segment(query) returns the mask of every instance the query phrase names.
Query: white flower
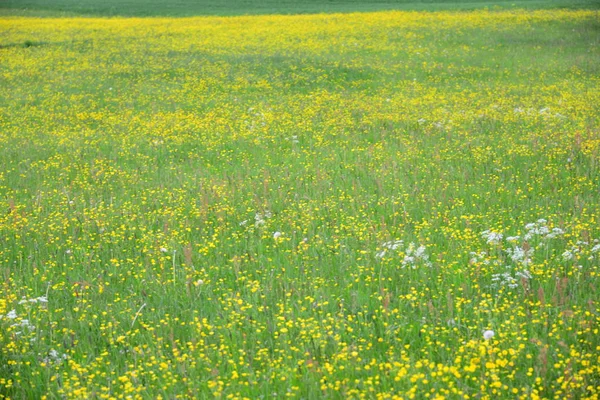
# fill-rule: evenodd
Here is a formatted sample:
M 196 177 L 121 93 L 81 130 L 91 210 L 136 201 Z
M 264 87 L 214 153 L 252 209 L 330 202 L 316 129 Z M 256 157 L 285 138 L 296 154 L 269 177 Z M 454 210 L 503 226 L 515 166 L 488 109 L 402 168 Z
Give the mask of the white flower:
M 542 237 L 542 239 L 553 239 L 559 236 L 564 234 L 563 230 L 559 228 L 553 228 L 552 231 L 548 228 L 546 219 L 539 219 L 534 223 L 529 223 L 524 226 L 527 231 L 524 237 L 525 240 L 529 240 L 538 235 Z
M 491 339 L 495 336 L 495 332 L 492 330 L 487 330 L 483 332 L 483 337 L 485 340 L 489 340 Z
M 492 279 L 491 280 L 495 283 L 491 285 L 491 287 L 506 286 L 512 289 L 518 287 L 518 284 L 516 279 L 508 272 L 505 273 L 492 275 Z
M 413 264 L 415 261 L 415 257 L 409 256 L 408 255 L 404 257 L 403 264 Z
M 531 261 L 531 257 L 533 253 L 533 249 L 531 248 L 526 250 L 518 246 L 517 245 L 514 249 L 510 249 L 506 251 L 510 256 L 513 261 L 516 262 L 520 262 L 524 264 L 524 265 L 528 265 Z
M 395 250 L 398 248 L 403 246 L 403 241 L 401 240 L 394 240 L 396 241 L 391 241 L 383 243 L 381 246 L 390 250 Z
M 426 253 L 426 247 L 422 245 L 416 247 L 415 243 L 410 243 L 407 248 L 405 252 L 405 256 L 402 262 L 402 267 L 404 268 L 410 265 L 414 270 L 419 262 L 424 265 L 430 267 L 433 265 L 429 261 L 429 257 Z
M 533 278 L 532 277 L 531 273 L 528 270 L 524 269 L 526 270 L 518 271 L 515 274 L 515 276 L 525 279 L 529 280 Z
M 264 225 L 266 221 L 264 221 L 272 216 L 272 215 L 270 211 L 266 211 L 264 215 L 260 213 L 256 213 L 254 218 L 255 220 L 255 227 L 258 227 Z
M 500 243 L 503 237 L 503 233 L 496 232 L 489 230 L 487 230 L 483 232 L 482 231 L 481 235 L 487 242 L 487 244 L 495 245 Z
M 20 323 L 12 325 L 13 326 L 19 326 L 23 328 L 28 328 L 30 331 L 35 330 L 35 326 L 32 325 L 28 319 L 24 319 L 20 321 Z
M 162 247 L 161 246 L 160 251 L 163 253 L 167 253 L 168 251 L 166 248 Z
M 22 297 L 22 298 L 18 303 L 18 304 L 35 303 L 47 303 L 48 301 L 47 297 L 45 296 L 41 296 L 37 298 L 27 299 L 26 297 Z
M 9 319 L 16 319 L 17 317 L 16 309 L 15 311 L 14 309 L 12 310 L 5 316 Z
M 196 286 L 200 286 L 204 284 L 204 281 L 201 279 L 200 279 L 196 281 L 195 284 Z
M 273 238 L 274 240 L 275 238 L 275 240 L 281 237 L 282 235 L 282 233 L 278 231 L 276 231 L 275 233 L 274 231 Z
M 574 257 L 574 255 L 572 251 L 566 250 L 562 255 L 563 260 L 567 261 L 573 259 Z
M 564 230 L 563 230 L 559 228 L 553 228 L 551 233 L 547 234 L 546 237 L 548 239 L 553 239 L 564 234 L 565 233 Z
M 48 356 L 43 358 L 43 363 L 48 364 L 58 364 L 67 359 L 69 357 L 65 354 L 61 354 L 57 351 L 53 349 L 52 349 L 48 352 Z
M 431 266 L 431 262 L 429 260 L 429 256 L 426 252 L 426 247 L 422 245 L 418 245 L 414 243 L 410 243 L 406 248 L 404 252 L 404 256 L 402 260 L 402 268 L 409 266 L 414 269 L 420 265 Z M 376 258 L 381 259 L 388 255 L 392 256 L 397 254 L 397 250 L 404 247 L 404 242 L 401 240 L 393 240 L 391 241 L 385 242 L 381 245 L 382 249 L 378 251 L 375 255 Z
M 486 259 L 487 253 L 485 251 L 477 253 L 475 252 L 470 252 L 471 258 L 469 262 L 472 264 L 482 261 L 485 265 L 489 265 L 490 261 Z
M 377 252 L 375 256 L 377 258 L 383 258 L 386 254 L 386 250 L 382 250 L 378 252 Z

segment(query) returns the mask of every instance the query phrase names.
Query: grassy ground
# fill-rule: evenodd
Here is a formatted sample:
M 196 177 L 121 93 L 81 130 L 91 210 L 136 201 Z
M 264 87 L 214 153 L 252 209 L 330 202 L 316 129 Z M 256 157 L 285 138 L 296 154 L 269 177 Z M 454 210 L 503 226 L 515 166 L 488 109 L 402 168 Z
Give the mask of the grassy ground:
M 423 13 L 388 12 L 319 15 L 129 19 L 12 17 L 0 19 L 0 274 L 0 398 L 175 398 L 394 398 L 596 398 L 599 394 L 600 152 L 600 24 L 595 10 L 504 11 Z
M 454 0 L 382 0 L 370 1 L 348 0 L 331 0 L 327 1 L 313 0 L 231 0 L 227 1 L 183 0 L 168 1 L 160 0 L 107 0 L 103 1 L 91 0 L 0 0 L 0 15 L 59 16 L 74 16 L 78 15 L 99 16 L 173 16 L 216 15 L 275 14 L 320 13 L 387 10 L 462 10 L 480 8 L 526 8 L 530 9 L 545 8 L 598 8 L 600 4 L 597 0 L 476 0 L 458 2 Z

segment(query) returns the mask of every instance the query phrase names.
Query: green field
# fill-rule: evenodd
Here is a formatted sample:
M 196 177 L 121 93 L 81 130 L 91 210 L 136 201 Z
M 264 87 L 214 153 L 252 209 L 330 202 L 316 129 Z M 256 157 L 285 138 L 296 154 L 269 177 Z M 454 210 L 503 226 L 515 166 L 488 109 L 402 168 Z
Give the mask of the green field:
M 0 22 L 0 390 L 0 399 L 191 398 L 414 399 L 594 399 L 600 396 L 600 18 L 592 2 L 501 2 L 481 10 L 487 3 L 239 2 L 63 2 L 3 1 Z M 391 8 L 406 8 L 414 11 L 348 12 Z M 312 13 L 328 14 L 290 15 L 237 15 Z

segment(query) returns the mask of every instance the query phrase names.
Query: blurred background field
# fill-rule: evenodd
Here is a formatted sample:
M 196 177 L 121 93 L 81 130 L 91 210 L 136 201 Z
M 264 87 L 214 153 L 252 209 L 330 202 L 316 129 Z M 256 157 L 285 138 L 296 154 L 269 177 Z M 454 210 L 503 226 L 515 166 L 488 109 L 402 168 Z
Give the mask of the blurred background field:
M 224 0 L 217 1 L 199 0 L 174 0 L 170 1 L 154 0 L 106 0 L 102 1 L 92 0 L 0 0 L 0 15 L 59 16 L 171 16 L 176 17 L 202 15 L 235 15 L 276 14 L 351 12 L 359 12 L 389 10 L 437 11 L 442 10 L 464 10 L 482 8 L 498 9 L 583 8 L 599 9 L 600 2 L 593 0 L 474 0 L 466 1 L 444 0 L 389 0 L 385 1 L 333 0 L 324 1 L 316 0 Z

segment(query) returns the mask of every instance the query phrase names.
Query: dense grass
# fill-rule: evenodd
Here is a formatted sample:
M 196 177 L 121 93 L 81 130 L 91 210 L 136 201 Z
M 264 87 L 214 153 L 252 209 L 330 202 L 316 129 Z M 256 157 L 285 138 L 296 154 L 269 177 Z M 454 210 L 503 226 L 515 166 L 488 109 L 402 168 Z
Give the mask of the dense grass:
M 0 275 L 0 398 L 51 398 L 175 398 L 394 398 L 596 398 L 600 392 L 600 225 L 600 122 L 600 26 L 597 13 L 589 11 L 391 12 L 320 15 L 129 19 L 125 18 L 0 18 Z
M 0 0 L 0 15 L 61 16 L 87 15 L 92 16 L 175 16 L 214 15 L 275 14 L 319 13 L 389 10 L 463 10 L 479 8 L 527 8 L 531 9 L 544 8 L 599 8 L 600 2 L 594 0 L 477 0 L 464 1 L 446 0 L 377 0 L 373 1 L 351 0 L 331 0 L 327 1 L 315 0 L 231 0 L 227 1 L 189 0 L 100 0 Z

